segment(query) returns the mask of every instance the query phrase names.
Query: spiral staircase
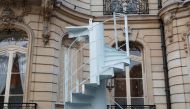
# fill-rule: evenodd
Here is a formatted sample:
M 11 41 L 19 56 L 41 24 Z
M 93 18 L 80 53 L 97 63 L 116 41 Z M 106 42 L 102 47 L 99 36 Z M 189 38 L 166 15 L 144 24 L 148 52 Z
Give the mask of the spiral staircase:
M 128 52 L 118 50 L 109 46 L 105 44 L 104 37 L 104 28 L 103 23 L 90 21 L 90 24 L 87 26 L 81 26 L 67 27 L 68 33 L 70 38 L 74 38 L 75 37 L 79 39 L 79 41 L 83 39 L 83 38 L 87 38 L 89 41 L 89 54 L 90 54 L 89 58 L 90 62 L 89 61 L 90 67 L 90 81 L 91 82 L 82 84 L 82 88 L 81 92 L 74 92 L 70 93 L 70 99 L 65 100 L 65 104 L 64 109 L 106 109 L 106 103 L 107 105 L 106 98 L 106 84 L 105 80 L 113 77 L 114 75 L 114 71 L 119 69 L 120 70 L 125 70 L 125 66 L 130 65 L 129 54 Z M 128 40 L 126 40 L 126 45 L 128 44 Z

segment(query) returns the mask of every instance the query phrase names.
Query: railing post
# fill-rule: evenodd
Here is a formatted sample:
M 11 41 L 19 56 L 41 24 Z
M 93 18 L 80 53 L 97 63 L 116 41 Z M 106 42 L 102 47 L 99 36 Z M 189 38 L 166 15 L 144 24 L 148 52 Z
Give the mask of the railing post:
M 125 28 L 125 32 L 126 44 L 126 49 L 127 55 L 129 58 L 129 43 L 128 30 L 128 20 L 127 15 L 124 15 Z
M 115 40 L 115 45 L 117 46 L 115 46 L 118 51 L 118 40 L 117 27 L 116 18 L 116 14 L 117 13 L 113 12 L 114 20 L 114 28 Z

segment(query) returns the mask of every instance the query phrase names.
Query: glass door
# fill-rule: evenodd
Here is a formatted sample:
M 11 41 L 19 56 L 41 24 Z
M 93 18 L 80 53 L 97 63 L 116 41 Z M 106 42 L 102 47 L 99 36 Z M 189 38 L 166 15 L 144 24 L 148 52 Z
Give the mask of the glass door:
M 24 53 L 19 52 L 15 51 L 6 51 L 9 53 L 1 53 L 0 56 L 0 91 L 0 102 L 9 103 L 22 103 L 23 101 L 24 83 L 26 68 L 26 54 Z
M 5 98 L 5 93 L 6 81 L 8 66 L 8 62 L 9 58 L 8 53 L 1 53 L 0 56 L 0 103 L 3 103 Z M 1 104 L 0 107 L 2 109 L 3 108 L 3 104 Z

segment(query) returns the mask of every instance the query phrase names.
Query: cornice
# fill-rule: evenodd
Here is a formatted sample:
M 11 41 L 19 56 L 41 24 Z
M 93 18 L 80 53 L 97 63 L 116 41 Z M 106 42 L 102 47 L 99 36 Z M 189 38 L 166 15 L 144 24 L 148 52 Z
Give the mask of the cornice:
M 113 17 L 112 15 L 98 16 L 93 16 L 78 12 L 79 11 L 75 11 L 69 8 L 64 6 L 65 5 L 60 5 L 58 8 L 57 6 L 54 13 L 54 17 L 55 17 L 69 24 L 74 25 L 83 25 L 88 24 L 90 18 L 94 20 L 92 21 L 103 22 L 106 20 L 114 18 Z M 152 15 L 149 14 L 145 15 L 128 15 L 129 24 L 130 23 L 134 23 L 132 24 L 141 23 L 153 23 L 158 22 L 159 18 L 157 15 Z M 112 23 L 113 23 L 113 20 L 111 20 L 107 22 L 107 24 Z M 123 19 L 119 19 L 121 23 L 123 20 Z
M 187 12 L 190 8 L 190 4 L 189 6 L 187 5 L 188 6 L 184 6 L 185 0 L 184 2 L 182 1 L 175 1 L 168 3 L 168 4 L 163 6 L 159 11 L 158 14 L 161 18 L 165 15 L 169 13 L 173 13 L 174 11 L 174 13 L 182 11 L 186 11 L 187 9 Z
M 154 23 L 158 22 L 159 18 L 157 15 L 128 15 L 128 20 L 129 24 L 139 24 L 150 23 Z M 104 21 L 110 19 L 112 19 L 114 17 L 110 15 L 108 16 L 103 16 L 95 17 L 94 21 L 98 21 L 96 22 L 100 21 Z M 118 21 L 119 22 L 125 23 L 123 21 L 123 18 L 119 18 Z M 107 24 L 112 23 L 113 23 L 113 20 L 111 20 L 107 22 Z
M 93 16 L 78 12 L 79 11 L 75 11 L 63 5 L 59 5 L 58 7 L 57 5 L 54 11 L 57 12 L 63 16 L 67 17 L 69 19 L 67 20 L 68 19 L 63 19 L 59 16 L 55 16 L 58 14 L 54 14 L 54 16 L 58 17 L 68 23 L 73 25 L 79 25 L 85 23 L 85 24 L 89 22 L 89 19 L 94 19 L 95 17 Z M 73 22 L 74 20 L 75 22 Z M 74 23 L 76 22 L 76 24 Z

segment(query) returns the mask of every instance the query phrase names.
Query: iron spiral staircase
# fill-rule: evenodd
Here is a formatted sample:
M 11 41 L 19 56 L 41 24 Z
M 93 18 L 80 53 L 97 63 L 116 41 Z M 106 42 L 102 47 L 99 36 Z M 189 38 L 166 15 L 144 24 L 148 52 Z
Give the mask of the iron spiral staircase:
M 79 87 L 81 84 L 81 91 L 72 91 L 74 90 L 68 91 L 67 87 L 66 89 L 69 95 L 64 95 L 66 96 L 65 100 L 64 109 L 106 109 L 107 104 L 106 97 L 106 84 L 105 80 L 113 77 L 114 75 L 114 71 L 119 69 L 120 70 L 125 70 L 125 67 L 129 65 L 130 64 L 129 53 L 129 52 L 119 50 L 115 48 L 111 47 L 106 44 L 105 45 L 104 36 L 104 28 L 103 23 L 99 22 L 92 22 L 91 19 L 88 26 L 79 26 L 67 27 L 68 33 L 70 38 L 76 38 L 80 39 L 87 38 L 89 42 L 89 64 L 90 68 L 89 73 L 90 73 L 89 78 L 89 82 L 78 83 L 75 87 Z M 127 34 L 126 41 L 126 47 L 128 50 L 128 36 Z

